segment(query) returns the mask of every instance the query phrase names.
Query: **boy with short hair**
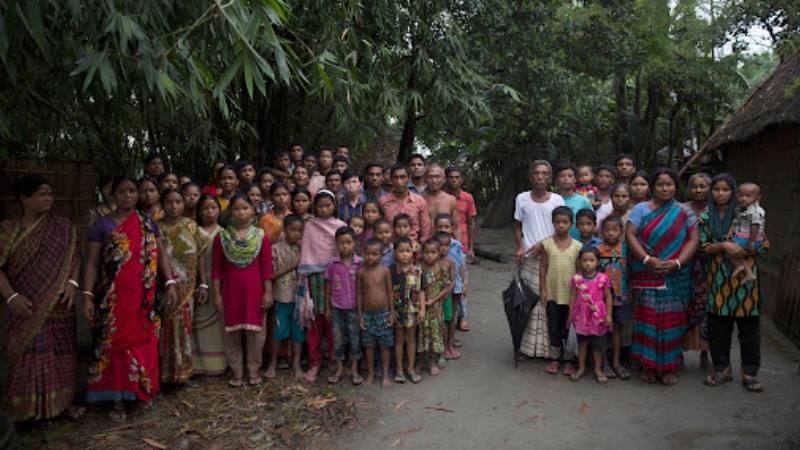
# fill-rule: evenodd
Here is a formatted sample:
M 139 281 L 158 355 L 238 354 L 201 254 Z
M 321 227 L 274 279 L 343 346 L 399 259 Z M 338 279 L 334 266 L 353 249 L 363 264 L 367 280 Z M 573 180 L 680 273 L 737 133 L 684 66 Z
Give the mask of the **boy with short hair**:
M 285 150 L 281 150 L 276 153 L 275 160 L 275 167 L 273 170 L 274 175 L 278 178 L 280 178 L 285 182 L 291 178 L 291 162 L 289 152 Z
M 340 172 L 344 172 L 350 165 L 349 159 L 347 157 L 339 155 L 335 155 L 333 158 L 333 162 L 332 169 Z
M 631 345 L 633 317 L 633 303 L 628 297 L 627 272 L 627 260 L 629 256 L 628 248 L 621 240 L 624 230 L 624 225 L 621 219 L 615 216 L 609 216 L 603 221 L 602 228 L 604 241 L 597 246 L 600 256 L 598 271 L 605 273 L 611 281 L 613 334 L 612 339 L 613 358 L 611 368 L 604 364 L 603 372 L 607 377 L 625 380 L 629 379 L 630 375 L 625 367 L 621 363 L 621 356 L 624 347 L 626 354 L 629 350 Z M 606 359 L 604 354 L 604 363 Z
M 275 312 L 274 332 L 270 355 L 270 362 L 265 374 L 269 378 L 274 378 L 276 374 L 278 355 L 282 342 L 290 337 L 292 341 L 292 352 L 295 377 L 302 379 L 305 375 L 300 364 L 303 344 L 306 339 L 305 332 L 294 315 L 298 279 L 297 268 L 300 262 L 301 249 L 300 244 L 303 232 L 304 222 L 302 216 L 291 214 L 284 217 L 284 239 L 275 243 L 272 247 L 273 268 L 274 272 L 273 293 Z
M 375 343 L 379 345 L 380 349 L 382 388 L 387 389 L 391 386 L 392 382 L 389 375 L 391 358 L 390 351 L 394 344 L 394 333 L 393 329 L 395 316 L 393 296 L 392 277 L 388 268 L 381 265 L 380 261 L 383 254 L 383 245 L 378 238 L 370 238 L 365 243 L 363 248 L 364 256 L 364 265 L 356 272 L 357 302 L 359 325 L 362 331 L 362 344 L 365 350 L 368 369 L 368 374 L 364 382 L 365 386 L 370 387 L 375 377 Z
M 270 188 L 274 181 L 276 180 L 271 168 L 267 167 L 263 167 L 258 172 L 256 179 L 262 197 L 261 204 L 257 209 L 257 213 L 262 216 L 268 213 L 271 209 L 273 205 L 271 199 L 270 192 Z
M 254 182 L 256 176 L 256 172 L 252 162 L 243 158 L 239 158 L 236 163 L 236 168 L 238 180 L 238 188 L 243 191 L 248 186 Z
M 575 214 L 576 222 L 580 237 L 578 240 L 583 244 L 583 247 L 595 247 L 603 241 L 596 236 L 596 213 L 590 209 L 582 209 Z
M 333 358 L 337 363 L 336 371 L 328 380 L 330 384 L 337 384 L 344 375 L 345 344 L 349 341 L 352 381 L 353 385 L 359 385 L 363 382 L 363 378 L 358 372 L 358 361 L 361 357 L 360 330 L 357 303 L 356 274 L 363 263 L 362 259 L 354 253 L 356 238 L 355 232 L 352 228 L 345 226 L 338 229 L 335 234 L 336 244 L 339 254 L 327 265 L 324 277 L 326 281 L 325 286 L 325 315 L 332 324 L 333 332 Z
M 573 214 L 573 218 L 581 209 L 593 209 L 591 202 L 585 197 L 576 194 L 574 190 L 577 170 L 575 166 L 571 164 L 563 164 L 555 168 L 555 176 L 558 193 L 563 199 L 565 206 L 569 207 Z M 580 240 L 580 234 L 575 223 L 573 223 L 569 231 L 569 236 L 576 240 Z
M 445 319 L 447 323 L 447 336 L 446 349 L 444 355 L 444 359 L 459 359 L 461 355 L 455 348 L 461 346 L 461 342 L 455 339 L 455 331 L 459 317 L 465 317 L 467 312 L 466 297 L 467 293 L 466 266 L 466 257 L 461 242 L 452 237 L 454 224 L 453 218 L 446 214 L 438 214 L 434 220 L 435 236 L 447 249 L 447 256 L 454 261 L 455 283 L 452 296 L 452 314 L 447 322 L 447 313 Z
M 337 201 L 341 199 L 342 193 L 342 176 L 340 172 L 336 170 L 331 170 L 326 174 L 325 179 L 325 188 L 331 191 L 336 197 Z
M 394 259 L 393 244 L 391 241 L 392 234 L 393 232 L 392 225 L 387 219 L 378 219 L 373 225 L 373 237 L 379 239 L 383 247 L 382 250 L 382 255 L 379 262 L 382 266 L 388 267 L 394 264 Z
M 360 216 L 362 211 L 362 205 L 367 200 L 362 188 L 363 186 L 362 179 L 358 172 L 351 168 L 347 168 L 342 174 L 342 181 L 344 194 L 338 204 L 338 218 L 344 221 L 348 221 L 352 216 Z

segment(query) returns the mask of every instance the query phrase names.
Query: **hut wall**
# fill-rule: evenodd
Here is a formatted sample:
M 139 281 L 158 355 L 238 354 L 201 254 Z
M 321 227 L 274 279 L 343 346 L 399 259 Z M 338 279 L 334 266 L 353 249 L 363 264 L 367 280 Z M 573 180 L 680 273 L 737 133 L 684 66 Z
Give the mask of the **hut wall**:
M 760 260 L 762 298 L 764 302 L 764 307 L 791 339 L 800 345 L 800 268 L 800 191 L 800 124 L 768 128 L 755 137 L 744 142 L 731 144 L 725 147 L 725 160 L 726 170 L 733 174 L 739 183 L 750 181 L 758 183 L 762 190 L 762 205 L 766 213 L 766 233 L 772 247 Z

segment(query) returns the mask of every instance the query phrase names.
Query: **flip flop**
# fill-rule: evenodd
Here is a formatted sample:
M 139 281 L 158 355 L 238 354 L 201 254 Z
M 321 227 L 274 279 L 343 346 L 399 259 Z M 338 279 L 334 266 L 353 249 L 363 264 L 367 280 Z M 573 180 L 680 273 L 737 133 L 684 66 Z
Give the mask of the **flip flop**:
M 546 373 L 554 375 L 556 375 L 560 372 L 559 365 L 558 363 L 557 365 L 557 361 L 552 361 L 546 368 Z M 566 372 L 565 375 L 567 375 Z
M 620 365 L 619 367 L 613 368 L 612 369 L 620 380 L 626 380 L 630 379 L 630 375 L 628 371 L 626 370 L 624 366 Z
M 617 377 L 616 373 L 614 371 L 609 364 L 602 367 L 602 369 L 603 373 L 607 379 L 616 379 Z
M 571 374 L 570 373 L 569 377 L 571 381 L 578 381 L 582 378 L 583 374 L 578 372 L 575 372 Z
M 459 352 L 455 351 L 446 351 L 444 354 L 444 358 L 447 360 L 455 360 L 460 359 L 461 355 Z
M 763 392 L 763 386 L 761 382 L 754 377 L 742 377 L 742 384 L 748 392 Z
M 362 384 L 364 382 L 364 378 L 362 376 L 358 375 L 354 375 L 352 378 L 352 384 L 357 386 Z
M 259 386 L 262 384 L 263 380 L 260 376 L 257 376 L 253 377 L 249 377 L 248 382 L 249 386 Z
M 394 377 L 394 382 L 397 383 L 404 383 L 406 382 L 406 378 L 404 374 L 400 373 L 397 373 Z
M 454 339 L 453 343 L 453 347 L 458 348 L 462 347 L 462 345 L 463 345 L 461 341 L 457 339 Z
M 733 377 L 729 374 L 726 375 L 724 372 L 717 372 L 712 375 L 708 375 L 704 381 L 704 385 L 711 387 L 717 387 L 725 383 L 733 380 Z
M 675 374 L 670 372 L 671 373 L 665 373 L 661 378 L 661 383 L 666 386 L 673 386 L 677 384 L 678 384 L 678 380 Z
M 328 378 L 328 383 L 334 385 L 338 384 L 343 377 L 344 376 L 340 375 L 334 374 Z
M 127 419 L 127 413 L 124 408 L 114 408 L 110 411 L 108 416 L 110 421 L 113 423 L 124 423 Z
M 243 379 L 241 378 L 233 378 L 228 382 L 228 386 L 232 388 L 236 388 L 237 389 L 243 387 Z
M 446 360 L 442 357 L 438 359 L 436 363 L 439 368 L 441 369 L 445 368 L 447 364 Z
M 608 377 L 604 374 L 595 374 L 595 377 L 598 384 L 604 384 L 608 381 Z
M 576 372 L 576 370 L 573 363 L 566 363 L 564 368 L 563 375 L 567 376 L 571 376 L 572 374 Z
M 419 374 L 415 373 L 409 373 L 409 378 L 411 381 L 411 382 L 415 384 L 420 382 L 421 381 L 421 377 Z

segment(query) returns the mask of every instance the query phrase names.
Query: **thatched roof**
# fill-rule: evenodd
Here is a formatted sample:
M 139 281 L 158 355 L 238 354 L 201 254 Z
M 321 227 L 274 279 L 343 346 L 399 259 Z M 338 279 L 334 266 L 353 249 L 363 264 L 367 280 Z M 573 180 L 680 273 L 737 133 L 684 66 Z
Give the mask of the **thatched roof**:
M 791 87 L 800 85 L 800 49 L 791 58 L 778 66 L 775 70 L 764 82 L 760 84 L 742 104 L 715 132 L 704 145 L 700 152 L 707 152 L 727 144 L 748 140 L 770 126 L 794 123 L 800 123 L 800 89 L 796 88 L 789 92 Z

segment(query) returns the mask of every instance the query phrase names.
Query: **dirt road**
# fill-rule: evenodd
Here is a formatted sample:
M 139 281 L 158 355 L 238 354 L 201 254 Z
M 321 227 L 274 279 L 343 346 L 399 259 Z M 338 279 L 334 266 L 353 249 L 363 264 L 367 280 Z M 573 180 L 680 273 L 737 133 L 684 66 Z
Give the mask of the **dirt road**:
M 577 447 L 610 448 L 652 447 L 661 448 L 800 448 L 800 352 L 776 330 L 768 319 L 763 321 L 762 362 L 761 378 L 766 390 L 761 394 L 747 393 L 738 382 L 738 347 L 732 353 L 736 381 L 716 388 L 705 387 L 697 361 L 697 353 L 686 353 L 689 372 L 680 373 L 678 386 L 649 385 L 639 379 L 636 371 L 630 381 L 611 380 L 605 385 L 598 385 L 591 376 L 574 383 L 566 377 L 545 374 L 545 362 L 529 360 L 514 369 L 510 337 L 499 294 L 507 286 L 514 266 L 484 261 L 471 269 L 470 320 L 472 331 L 459 335 L 464 344 L 462 360 L 451 362 L 439 377 L 425 376 L 420 384 L 395 385 L 388 392 L 375 388 L 358 390 L 377 404 L 371 422 L 341 436 L 337 443 L 348 448 L 474 448 L 488 449 Z

